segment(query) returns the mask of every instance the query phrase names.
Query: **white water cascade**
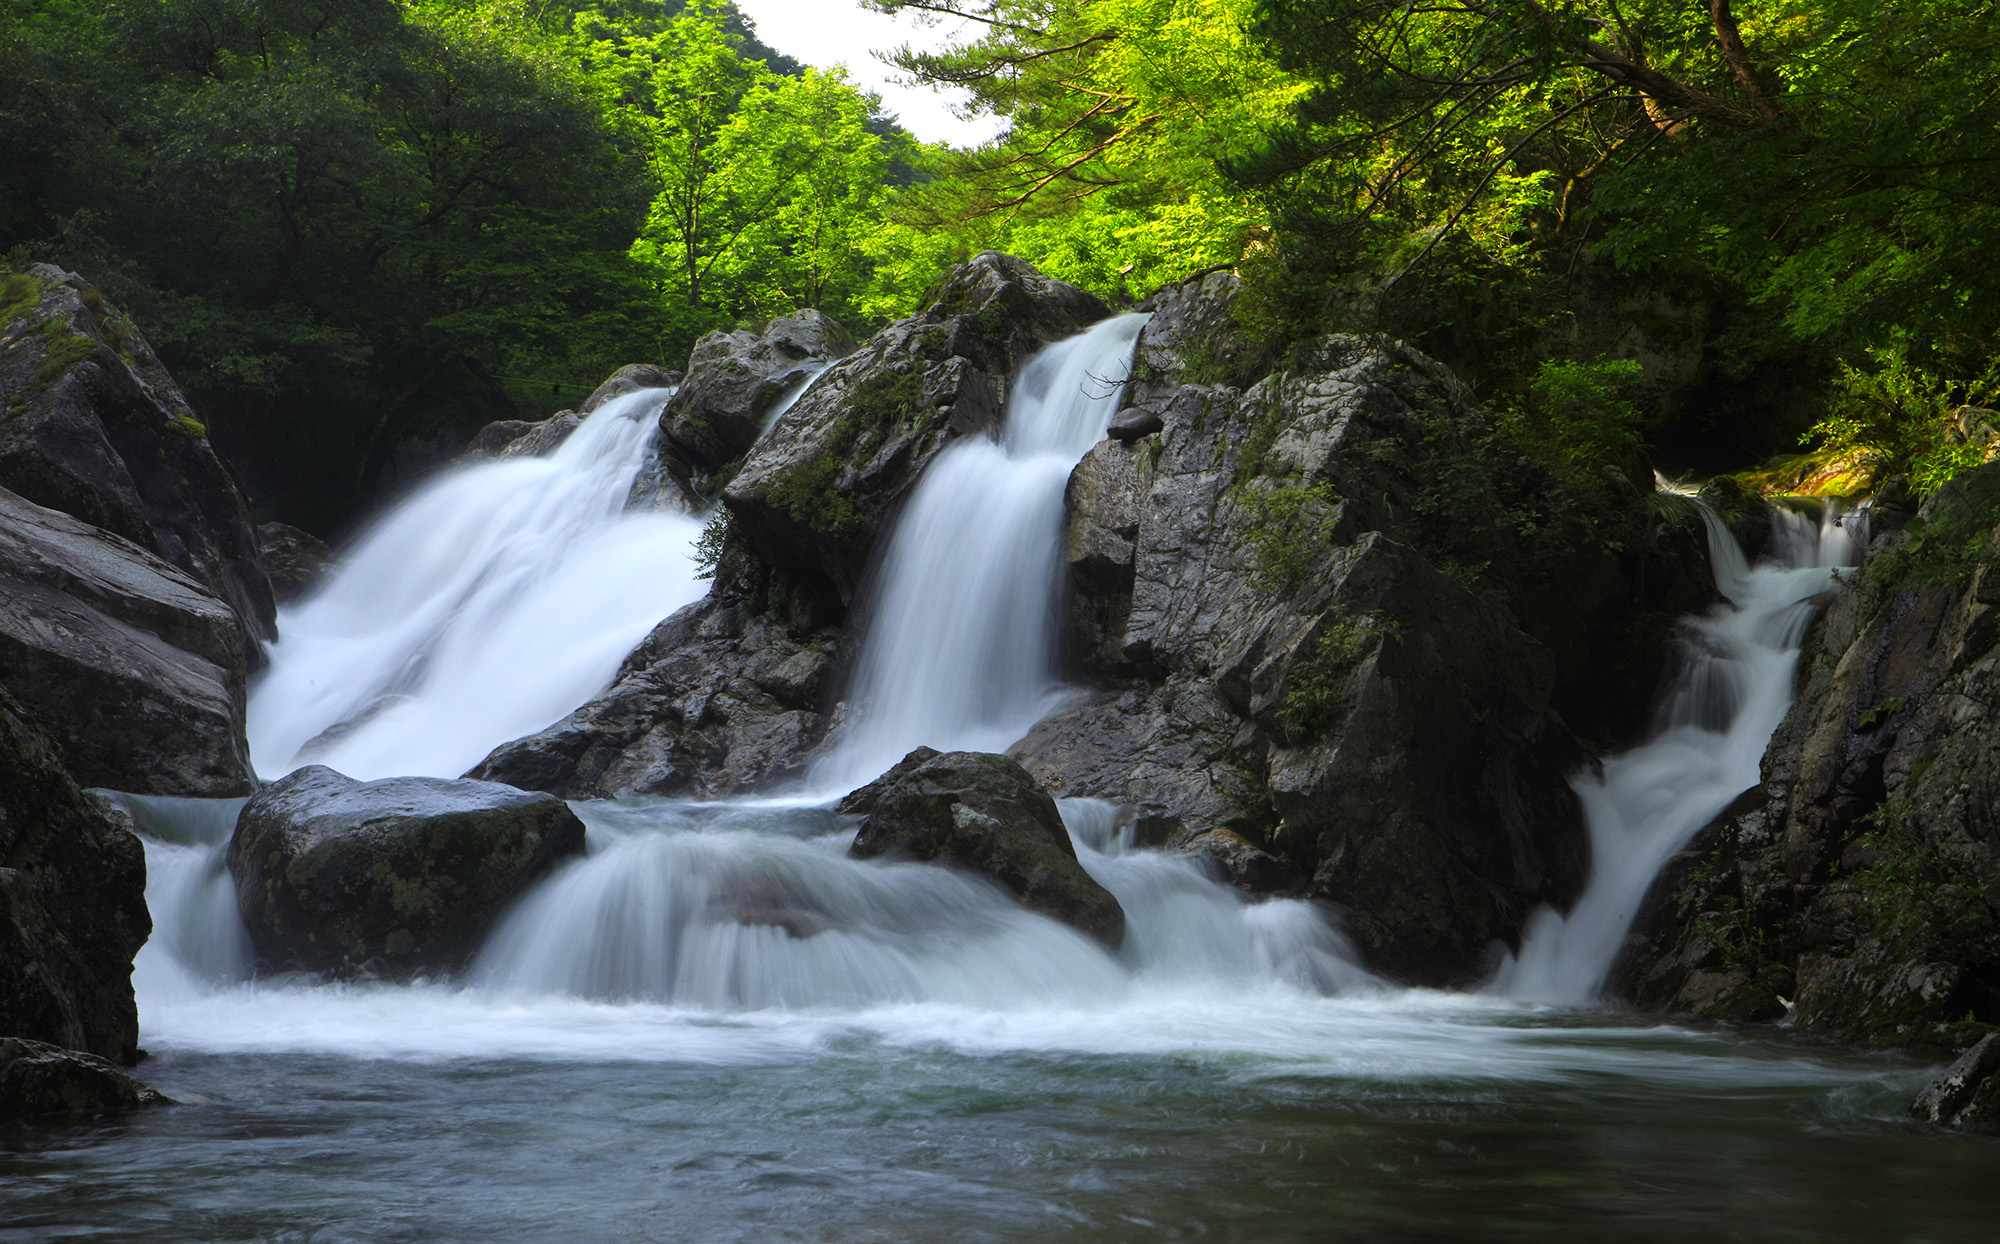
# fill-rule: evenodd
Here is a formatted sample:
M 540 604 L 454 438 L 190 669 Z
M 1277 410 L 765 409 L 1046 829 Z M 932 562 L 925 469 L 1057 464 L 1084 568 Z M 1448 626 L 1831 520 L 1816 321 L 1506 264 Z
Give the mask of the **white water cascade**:
M 459 776 L 501 743 L 545 728 L 604 687 L 625 655 L 659 620 L 703 594 L 691 550 L 701 523 L 680 513 L 626 511 L 626 499 L 657 432 L 656 416 L 669 391 L 647 390 L 615 398 L 597 410 L 547 457 L 506 459 L 453 471 L 399 504 L 349 552 L 340 573 L 310 598 L 279 616 L 280 639 L 248 705 L 254 767 L 267 779 L 315 762 L 362 780 L 397 775 Z
M 1763 751 L 1790 706 L 1798 651 L 1818 596 L 1834 586 L 1836 569 L 1858 563 L 1867 543 L 1866 513 L 1844 515 L 1831 503 L 1816 517 L 1781 509 L 1773 511 L 1775 560 L 1750 568 L 1737 541 L 1717 516 L 1703 507 L 1716 583 L 1726 601 L 1688 624 L 1689 653 L 1686 663 L 1661 703 L 1657 732 L 1648 742 L 1604 762 L 1601 775 L 1581 774 L 1575 783 L 1589 827 L 1593 867 L 1582 896 L 1565 917 L 1545 908 L 1530 920 L 1519 955 L 1504 965 L 1489 989 L 1512 998 L 1580 1005 L 1596 1001 L 1640 904 L 1659 871 L 1737 796 L 1758 782 Z
M 876 596 L 849 695 L 858 716 L 843 740 L 814 770 L 813 785 L 843 792 L 878 776 L 916 746 L 998 752 L 1015 742 L 1057 703 L 1056 634 L 1061 601 L 1063 492 L 1075 463 L 1101 438 L 1117 409 L 1135 341 L 1148 316 L 1120 315 L 1038 353 L 1020 371 L 999 437 L 968 437 L 946 448 L 925 471 L 889 541 L 876 577 Z

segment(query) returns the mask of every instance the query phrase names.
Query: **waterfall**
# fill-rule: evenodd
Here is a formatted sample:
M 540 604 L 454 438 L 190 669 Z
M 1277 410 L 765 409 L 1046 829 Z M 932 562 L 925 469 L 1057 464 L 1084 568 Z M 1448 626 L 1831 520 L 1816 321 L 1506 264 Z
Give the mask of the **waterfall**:
M 834 750 L 814 767 L 813 786 L 845 791 L 874 778 L 919 745 L 946 750 L 1001 751 L 1016 741 L 1055 705 L 1060 695 L 1055 669 L 1063 567 L 1061 544 L 1064 488 L 1077 461 L 1101 438 L 1118 405 L 1134 345 L 1147 315 L 1113 316 L 1077 337 L 1046 347 L 1020 370 L 999 436 L 967 437 L 946 448 L 926 470 L 891 535 L 875 578 L 876 595 L 848 696 L 857 716 Z
M 429 484 L 395 507 L 352 548 L 341 571 L 303 603 L 281 612 L 269 667 L 252 691 L 248 714 L 252 759 L 260 775 L 273 778 L 307 763 L 322 763 L 361 780 L 396 775 L 458 776 L 500 744 L 547 727 L 604 687 L 628 652 L 659 620 L 703 594 L 691 551 L 701 523 L 686 515 L 625 510 L 626 498 L 648 455 L 667 390 L 645 390 L 614 399 L 593 413 L 547 457 L 508 459 L 463 468 Z
M 1530 920 L 1518 955 L 1502 967 L 1489 989 L 1507 997 L 1583 1005 L 1597 999 L 1640 904 L 1664 866 L 1739 795 L 1759 782 L 1762 754 L 1790 706 L 1798 650 L 1818 596 L 1835 585 L 1835 569 L 1858 563 L 1867 541 L 1866 513 L 1843 515 L 1830 503 L 1815 517 L 1780 508 L 1772 514 L 1775 560 L 1751 569 L 1733 535 L 1710 509 L 1702 507 L 1717 586 L 1726 601 L 1685 624 L 1688 651 L 1683 666 L 1662 698 L 1655 734 L 1648 742 L 1603 762 L 1601 774 L 1581 774 L 1574 782 L 1589 828 L 1593 865 L 1583 893 L 1567 916 L 1543 908 Z

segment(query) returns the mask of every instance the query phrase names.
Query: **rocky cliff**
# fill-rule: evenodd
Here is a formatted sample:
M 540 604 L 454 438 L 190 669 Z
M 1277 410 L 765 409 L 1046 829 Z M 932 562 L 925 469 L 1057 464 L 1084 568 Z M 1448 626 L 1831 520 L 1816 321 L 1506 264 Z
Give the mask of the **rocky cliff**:
M 1958 478 L 1934 495 L 1908 529 L 1877 535 L 1868 566 L 1830 601 L 1808 635 L 1799 665 L 1797 697 L 1763 757 L 1761 781 L 1697 838 L 1661 877 L 1627 946 L 1614 986 L 1627 997 L 1649 1007 L 1713 1018 L 1787 1021 L 1797 1028 L 1859 1041 L 1952 1046 L 2000 1021 L 2000 713 L 2000 469 L 1988 466 Z

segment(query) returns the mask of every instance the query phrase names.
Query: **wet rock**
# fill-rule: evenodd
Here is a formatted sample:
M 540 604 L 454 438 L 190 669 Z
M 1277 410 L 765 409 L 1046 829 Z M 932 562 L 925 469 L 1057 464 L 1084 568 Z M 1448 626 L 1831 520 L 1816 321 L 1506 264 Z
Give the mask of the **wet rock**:
M 1288 890 L 1296 885 L 1296 874 L 1279 860 L 1250 843 L 1241 836 L 1225 829 L 1213 829 L 1198 833 L 1184 833 L 1173 836 L 1166 845 L 1169 850 L 1199 858 L 1207 862 L 1218 876 L 1229 883 L 1254 894 L 1269 894 Z
M 1132 441 L 1161 431 L 1164 427 L 1164 422 L 1158 414 L 1135 407 L 1128 407 L 1119 412 L 1109 426 L 1107 433 L 1110 439 L 1118 441 Z
M 138 838 L 83 793 L 62 767 L 60 748 L 4 690 L 0 690 L 0 1031 L 126 1063 L 136 1060 L 138 1023 L 130 977 L 133 959 L 152 929 L 144 894 L 147 868 Z
M 245 499 L 188 403 L 131 320 L 77 275 L 38 263 L 24 277 L 40 284 L 39 300 L 0 327 L 0 487 L 123 537 L 189 574 L 238 613 L 253 638 L 275 638 L 275 603 Z
M 257 527 L 260 547 L 278 602 L 283 605 L 295 602 L 315 588 L 329 575 L 335 563 L 332 549 L 309 532 L 278 522 L 268 522 Z
M 1235 359 L 1201 374 L 1255 375 L 1254 352 L 1230 352 L 1225 313 L 1232 282 L 1211 278 L 1163 304 L 1140 338 L 1136 400 L 1160 415 L 1163 430 L 1141 442 L 1101 442 L 1076 467 L 1067 492 L 1068 648 L 1081 673 L 1107 688 L 1047 718 L 1009 751 L 1049 790 L 1155 807 L 1209 847 L 1240 884 L 1309 893 L 1344 908 L 1347 928 L 1378 970 L 1429 985 L 1465 983 L 1484 971 L 1489 946 L 1513 941 L 1536 904 L 1566 905 L 1580 889 L 1587 858 L 1580 810 L 1566 779 L 1584 754 L 1552 706 L 1559 662 L 1505 607 L 1436 569 L 1415 546 L 1384 533 L 1404 527 L 1422 485 L 1407 447 L 1437 434 L 1431 411 L 1467 411 L 1464 389 L 1435 363 L 1409 351 L 1342 337 L 1322 343 L 1316 369 L 1261 377 L 1246 392 L 1223 382 L 1186 383 L 1188 354 Z
M 855 342 L 842 326 L 817 310 L 807 309 L 773 319 L 760 334 L 742 331 L 707 333 L 693 348 L 685 381 L 661 414 L 662 432 L 698 472 L 711 473 L 742 458 L 757 440 L 777 401 L 855 349 Z
M 146 1107 L 174 1104 L 170 1099 L 137 1081 L 103 1058 L 34 1040 L 0 1037 L 0 1115 L 97 1114 L 130 1111 Z
M 583 415 L 572 411 L 561 411 L 532 424 L 524 433 L 506 443 L 495 455 L 499 458 L 543 457 L 552 453 L 573 434 L 583 421 Z
M 653 364 L 629 364 L 622 367 L 596 389 L 580 406 L 579 413 L 587 416 L 615 398 L 646 389 L 659 389 L 672 388 L 684 382 L 682 372 Z
M 884 329 L 826 371 L 749 453 L 722 495 L 742 547 L 807 593 L 846 609 L 860 590 L 874 546 L 888 519 L 931 461 L 953 438 L 991 429 L 1003 414 L 1009 376 L 1043 344 L 1074 335 L 1109 313 L 1099 299 L 1046 277 L 1022 261 L 987 251 L 952 273 L 932 307 Z
M 561 861 L 584 853 L 584 826 L 561 800 L 492 783 L 428 778 L 395 778 L 361 784 L 322 766 L 308 766 L 265 788 L 244 807 L 226 856 L 246 925 L 260 957 L 274 967 L 341 973 L 372 971 L 395 977 L 456 968 L 475 952 L 504 905 Z
M 2000 527 L 2000 471 L 1984 467 L 1947 485 L 1924 506 L 1931 548 L 1985 548 L 1974 561 L 1903 576 L 1905 534 L 1881 535 L 1857 586 L 1833 596 L 1807 633 L 1799 660 L 1798 693 L 1764 753 L 1759 783 L 1709 825 L 1655 883 L 1621 957 L 1613 987 L 1639 1005 L 1716 1017 L 1788 1019 L 1794 1027 L 1851 1040 L 1895 1044 L 1944 1044 L 1967 1020 L 2000 1023 L 2000 747 L 1992 688 L 2000 683 L 2000 584 L 1992 543 Z M 1742 982 L 1734 993 L 1710 985 L 1715 978 Z
M 1982 1038 L 1918 1094 L 1910 1109 L 1911 1116 L 1934 1124 L 1984 1131 L 2000 1131 L 2000 1076 L 2000 1034 L 1988 1034 Z
M 824 735 L 833 632 L 803 638 L 768 616 L 752 615 L 739 603 L 712 596 L 688 606 L 659 625 L 627 659 L 610 689 L 542 732 L 498 747 L 466 776 L 579 799 L 629 793 L 716 799 L 803 775 L 808 756 Z
M 1124 915 L 1116 900 L 1082 869 L 1053 800 L 1015 763 L 1002 756 L 955 751 L 926 757 L 916 752 L 867 787 L 849 796 L 840 806 L 843 811 L 867 810 L 850 853 L 856 858 L 903 857 L 946 863 L 988 876 L 1013 893 L 1025 907 L 1068 923 L 1115 949 L 1123 939 Z
M 510 419 L 490 422 L 481 428 L 467 444 L 461 455 L 461 461 L 471 463 L 491 460 L 498 457 L 507 447 L 540 426 L 538 421 Z
M 239 615 L 189 574 L 111 533 L 0 490 L 0 682 L 60 741 L 67 769 L 82 783 L 142 793 L 197 796 L 241 796 L 253 788 L 244 724 L 248 640 Z

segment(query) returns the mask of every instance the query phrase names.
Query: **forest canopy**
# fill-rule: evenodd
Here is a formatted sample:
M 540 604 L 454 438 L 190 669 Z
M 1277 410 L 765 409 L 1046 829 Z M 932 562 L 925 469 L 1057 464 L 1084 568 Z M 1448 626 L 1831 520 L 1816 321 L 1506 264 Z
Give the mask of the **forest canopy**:
M 1926 486 L 1966 458 L 1956 412 L 1994 400 L 2000 91 L 1993 6 L 1920 0 L 1438 0 L 866 0 L 872 8 L 966 19 L 956 47 L 894 56 L 915 80 L 962 88 L 1003 126 L 995 141 L 964 151 L 918 144 L 841 72 L 809 70 L 770 50 L 725 0 L 73 0 L 0 0 L 0 245 L 13 265 L 47 259 L 81 271 L 131 308 L 273 512 L 327 530 L 389 476 L 397 444 L 573 403 L 611 367 L 640 358 L 674 365 L 701 332 L 816 306 L 862 332 L 915 308 L 945 265 L 994 246 L 1116 300 L 1210 269 L 1233 268 L 1246 282 L 1240 315 L 1279 352 L 1332 328 L 1394 333 L 1440 355 L 1496 402 L 1532 405 L 1552 375 L 1629 363 L 1637 317 L 1682 316 L 1699 336 L 1700 381 L 1647 408 L 1654 445 L 1697 466 L 1735 468 L 1806 439 L 1826 453 L 1868 453 Z

